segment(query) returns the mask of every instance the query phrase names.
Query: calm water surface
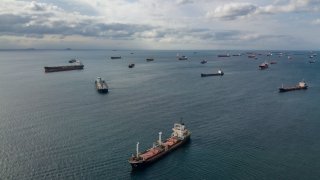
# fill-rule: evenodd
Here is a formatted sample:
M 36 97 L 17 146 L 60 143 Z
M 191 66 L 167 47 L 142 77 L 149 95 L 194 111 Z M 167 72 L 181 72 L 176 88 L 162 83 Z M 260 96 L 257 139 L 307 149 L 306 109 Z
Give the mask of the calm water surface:
M 320 179 L 320 113 L 319 109 L 320 99 L 320 78 L 319 73 L 320 61 L 313 64 L 308 63 L 310 52 L 288 52 L 292 58 L 260 55 L 257 60 L 248 59 L 246 55 L 219 59 L 217 55 L 226 51 L 184 51 L 178 52 L 189 57 L 189 61 L 178 61 L 175 57 L 178 51 L 54 51 L 0 51 L 0 179 Z M 169 136 L 174 122 L 178 121 L 182 116 L 185 123 L 192 132 L 192 139 L 190 143 L 167 156 L 141 172 L 131 173 L 131 168 L 127 160 L 135 150 L 135 145 L 138 140 L 142 150 L 150 147 L 157 138 L 158 132 L 162 131 L 164 136 Z M 79 58 L 85 66 L 85 70 L 51 73 L 44 73 L 43 66 L 66 64 L 70 58 Z M 306 80 L 310 88 L 306 90 L 280 94 L 277 90 L 282 84 L 293 85 L 302 79 Z M 94 81 L 97 76 L 104 78 L 110 87 L 110 93 L 105 95 L 97 93 L 94 87 Z M 200 78 L 201 73 L 216 72 L 221 67 L 226 74 L 222 77 L 214 77 Z M 266 60 L 279 62 L 266 70 L 258 70 L 258 65 Z M 109 56 L 123 56 L 120 60 L 111 60 Z M 154 62 L 145 62 L 148 57 L 156 58 Z M 129 69 L 128 63 L 136 63 L 135 68 Z M 208 60 L 208 64 L 199 64 L 202 59 Z M 229 53 L 246 53 L 239 51 L 230 51 Z M 268 52 L 260 51 L 263 55 Z

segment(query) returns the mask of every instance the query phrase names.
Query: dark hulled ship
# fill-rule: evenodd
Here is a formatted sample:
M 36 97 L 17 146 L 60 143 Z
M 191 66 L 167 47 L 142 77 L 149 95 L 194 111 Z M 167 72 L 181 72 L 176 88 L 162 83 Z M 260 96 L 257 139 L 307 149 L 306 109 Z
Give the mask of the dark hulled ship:
M 78 61 L 73 62 L 69 65 L 55 66 L 45 66 L 44 68 L 46 73 L 53 72 L 64 71 L 77 70 L 81 70 L 85 67 L 84 66 L 81 62 L 77 60 Z
M 121 59 L 123 57 L 119 56 L 112 56 L 109 58 L 114 59 Z
M 216 73 L 208 73 L 210 74 L 201 73 L 201 77 L 214 76 L 223 76 L 224 74 L 225 73 L 221 70 L 217 70 L 219 71 Z
M 98 77 L 97 78 L 95 81 L 95 84 L 96 88 L 99 93 L 108 93 L 108 86 L 107 84 L 102 78 Z
M 304 81 L 299 82 L 296 86 L 290 87 L 285 87 L 282 85 L 283 86 L 279 88 L 279 92 L 285 92 L 297 90 L 305 90 L 309 87 L 307 85 Z

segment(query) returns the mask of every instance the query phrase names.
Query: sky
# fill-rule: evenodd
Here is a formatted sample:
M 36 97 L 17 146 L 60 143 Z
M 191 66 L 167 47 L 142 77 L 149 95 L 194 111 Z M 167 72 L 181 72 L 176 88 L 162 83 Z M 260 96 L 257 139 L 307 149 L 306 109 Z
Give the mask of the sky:
M 36 1 L 26 0 L 0 0 L 0 49 L 18 49 L 25 48 L 58 49 L 70 48 L 75 49 L 152 49 L 175 50 L 210 50 L 215 49 L 224 50 L 236 49 L 243 50 L 249 49 L 284 50 L 320 50 L 320 0 L 194 0 L 40 0 Z

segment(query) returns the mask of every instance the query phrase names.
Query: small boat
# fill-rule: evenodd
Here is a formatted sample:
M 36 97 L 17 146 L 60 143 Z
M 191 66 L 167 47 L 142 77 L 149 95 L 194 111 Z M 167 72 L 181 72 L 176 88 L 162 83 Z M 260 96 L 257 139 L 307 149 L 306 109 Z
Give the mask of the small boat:
M 277 62 L 275 61 L 271 61 L 270 64 L 277 64 Z
M 220 57 L 230 57 L 230 55 L 228 54 L 220 54 L 216 56 Z
M 147 58 L 146 60 L 147 62 L 154 61 L 154 58 Z
M 254 54 L 250 54 L 249 53 L 248 58 L 256 58 L 256 55 Z
M 204 64 L 208 62 L 205 60 L 203 60 L 199 63 Z
M 178 52 L 176 56 L 178 59 L 179 60 L 188 60 L 188 57 L 183 55 L 181 57 Z
M 121 56 L 111 56 L 111 59 L 121 59 Z
M 221 70 L 218 70 L 218 73 L 214 73 L 208 74 L 201 73 L 201 77 L 214 76 L 223 76 L 224 74 L 225 73 Z
M 172 127 L 173 132 L 172 132 L 171 136 L 164 141 L 162 141 L 162 132 L 159 132 L 159 138 L 155 144 L 154 142 L 152 147 L 142 152 L 139 152 L 139 141 L 136 145 L 136 153 L 131 156 L 128 161 L 132 167 L 132 170 L 135 170 L 142 169 L 153 163 L 181 146 L 186 143 L 189 142 L 191 136 L 191 132 L 185 127 L 184 123 L 175 123 L 173 129 Z
M 269 67 L 267 62 L 265 62 L 259 65 L 260 70 L 267 69 Z
M 178 60 L 188 60 L 188 57 L 183 55 L 182 56 L 178 56 Z
M 188 57 L 186 56 L 182 56 L 178 57 L 178 60 L 188 60 Z
M 108 93 L 108 86 L 106 82 L 100 77 L 97 77 L 96 81 L 95 79 L 95 84 L 96 88 L 99 93 Z
M 241 56 L 240 52 L 239 54 L 234 54 L 231 56 Z
M 306 90 L 308 88 L 307 84 L 303 81 L 299 82 L 296 86 L 290 87 L 285 87 L 282 85 L 283 86 L 279 88 L 279 92 L 284 92 L 296 90 Z
M 129 64 L 128 67 L 130 68 L 132 68 L 136 65 L 134 64 Z

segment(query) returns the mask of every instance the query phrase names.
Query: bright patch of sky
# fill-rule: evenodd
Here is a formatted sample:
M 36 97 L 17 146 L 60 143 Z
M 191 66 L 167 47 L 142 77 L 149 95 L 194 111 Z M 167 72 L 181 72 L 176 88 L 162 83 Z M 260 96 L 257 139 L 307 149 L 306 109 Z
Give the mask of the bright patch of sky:
M 320 45 L 318 34 L 320 27 L 320 0 L 275 0 L 271 1 L 263 0 L 218 0 L 214 1 L 208 0 L 86 0 L 40 0 L 36 1 L 20 0 L 3 0 L 0 4 L 0 48 L 96 48 L 151 49 L 302 49 L 319 49 Z

